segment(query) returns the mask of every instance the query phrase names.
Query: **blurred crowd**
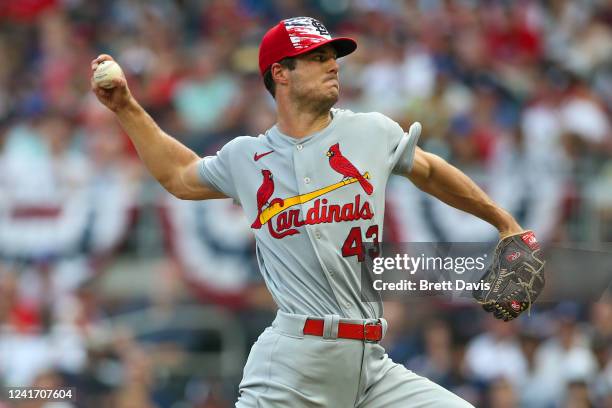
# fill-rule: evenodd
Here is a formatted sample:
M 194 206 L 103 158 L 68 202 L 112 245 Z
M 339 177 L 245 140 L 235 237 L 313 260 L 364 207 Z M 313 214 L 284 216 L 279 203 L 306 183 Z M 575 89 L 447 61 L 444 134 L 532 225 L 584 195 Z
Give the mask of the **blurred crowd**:
M 274 316 L 274 307 L 256 268 L 253 237 L 240 209 L 230 201 L 184 202 L 171 197 L 150 178 L 112 114 L 100 105 L 90 91 L 90 61 L 102 52 L 112 55 L 124 69 L 133 94 L 162 128 L 201 155 L 213 154 L 234 136 L 261 134 L 275 122 L 274 104 L 258 73 L 258 44 L 265 31 L 284 17 L 307 15 L 320 19 L 334 35 L 350 35 L 358 41 L 358 51 L 340 61 L 341 97 L 337 107 L 385 113 L 406 128 L 420 120 L 424 129 L 420 145 L 461 168 L 545 243 L 581 243 L 602 249 L 612 237 L 612 0 L 426 0 L 416 1 L 370 0 L 106 0 L 0 0 L 0 353 L 0 389 L 4 386 L 78 387 L 79 399 L 66 407 L 228 407 L 233 403 L 244 359 L 253 341 Z M 612 407 L 612 297 L 607 293 L 598 302 L 543 304 L 515 323 L 499 323 L 472 306 L 421 300 L 386 306 L 391 329 L 384 343 L 394 360 L 456 392 L 479 407 Z M 388 191 L 385 242 L 494 241 L 497 233 L 491 226 L 427 197 L 403 179 L 392 179 Z

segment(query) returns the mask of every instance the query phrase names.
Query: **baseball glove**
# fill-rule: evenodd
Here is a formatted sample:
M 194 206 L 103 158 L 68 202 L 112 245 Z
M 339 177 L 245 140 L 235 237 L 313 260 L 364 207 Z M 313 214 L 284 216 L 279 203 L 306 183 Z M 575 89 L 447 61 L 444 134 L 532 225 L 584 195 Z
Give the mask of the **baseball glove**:
M 473 296 L 483 307 L 488 312 L 492 312 L 496 318 L 508 321 L 517 317 L 524 311 L 530 308 L 543 289 L 545 281 L 544 270 L 545 261 L 541 258 L 540 247 L 532 231 L 527 231 L 506 237 L 500 240 L 494 251 L 492 264 L 481 279 L 486 284 L 481 286 L 488 289 L 473 290 Z

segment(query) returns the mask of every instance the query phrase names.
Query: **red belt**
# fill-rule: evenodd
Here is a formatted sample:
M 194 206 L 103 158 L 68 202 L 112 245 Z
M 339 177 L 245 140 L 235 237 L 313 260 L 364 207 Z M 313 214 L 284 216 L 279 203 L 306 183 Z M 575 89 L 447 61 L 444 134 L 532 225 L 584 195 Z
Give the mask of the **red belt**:
M 339 322 L 338 327 L 338 338 L 360 340 L 368 342 L 377 342 L 381 340 L 383 335 L 382 325 L 380 322 L 372 323 L 359 324 Z M 324 330 L 324 320 L 311 319 L 307 319 L 303 330 L 303 334 L 308 335 L 323 336 Z

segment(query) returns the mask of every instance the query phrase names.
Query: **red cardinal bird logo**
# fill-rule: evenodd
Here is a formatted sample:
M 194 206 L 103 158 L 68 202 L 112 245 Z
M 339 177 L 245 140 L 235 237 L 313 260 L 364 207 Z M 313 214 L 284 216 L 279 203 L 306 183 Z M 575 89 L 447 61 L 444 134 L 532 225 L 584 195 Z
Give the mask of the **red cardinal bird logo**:
M 344 178 L 348 178 L 355 177 L 361 186 L 368 195 L 371 195 L 373 191 L 373 186 L 368 182 L 354 165 L 340 152 L 339 143 L 332 145 L 327 152 L 327 156 L 329 157 L 329 164 L 334 170 L 344 176 Z
M 268 170 L 262 170 L 263 181 L 256 194 L 258 211 L 257 217 L 251 226 L 252 228 L 257 229 L 261 228 L 260 216 L 262 212 L 263 208 L 266 204 L 271 205 L 277 202 L 282 206 L 284 200 L 277 198 L 269 202 L 269 200 L 272 195 L 274 191 L 274 182 L 272 173 Z

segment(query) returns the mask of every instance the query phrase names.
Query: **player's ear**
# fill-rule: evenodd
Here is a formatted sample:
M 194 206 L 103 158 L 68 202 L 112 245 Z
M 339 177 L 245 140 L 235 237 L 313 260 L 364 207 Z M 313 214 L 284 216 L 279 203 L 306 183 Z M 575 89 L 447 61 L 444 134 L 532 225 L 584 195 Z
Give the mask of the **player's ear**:
M 286 84 L 288 81 L 288 76 L 289 68 L 285 67 L 278 63 L 274 63 L 271 67 L 271 72 L 272 78 L 276 84 Z

